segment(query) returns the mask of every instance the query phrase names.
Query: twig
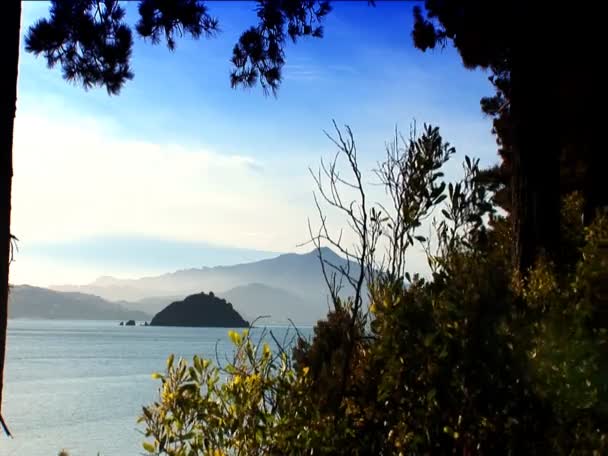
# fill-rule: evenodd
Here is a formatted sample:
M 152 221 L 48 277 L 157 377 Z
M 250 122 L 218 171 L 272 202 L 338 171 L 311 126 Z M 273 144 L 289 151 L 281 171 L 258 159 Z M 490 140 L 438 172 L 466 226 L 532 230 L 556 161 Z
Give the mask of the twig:
M 5 421 L 1 414 L 0 415 L 0 424 L 2 427 L 7 437 L 12 438 L 12 435 L 10 431 L 7 426 Z

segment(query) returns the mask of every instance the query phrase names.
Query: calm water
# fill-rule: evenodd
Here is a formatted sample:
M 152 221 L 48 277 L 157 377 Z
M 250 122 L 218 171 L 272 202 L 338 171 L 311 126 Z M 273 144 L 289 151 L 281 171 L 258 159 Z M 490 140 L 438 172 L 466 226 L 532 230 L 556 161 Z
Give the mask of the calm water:
M 106 456 L 137 455 L 142 453 L 142 436 L 136 420 L 142 406 L 155 400 L 159 382 L 151 379 L 151 372 L 164 370 L 166 357 L 171 353 L 190 359 L 197 354 L 215 359 L 216 347 L 220 355 L 233 353 L 227 334 L 228 329 L 206 328 L 119 327 L 116 322 L 72 321 L 13 320 L 9 322 L 5 389 L 4 416 L 14 436 L 12 440 L 0 435 L 0 456 L 54 456 L 64 447 L 73 456 L 101 455 Z M 287 328 L 272 328 L 275 335 L 282 336 Z

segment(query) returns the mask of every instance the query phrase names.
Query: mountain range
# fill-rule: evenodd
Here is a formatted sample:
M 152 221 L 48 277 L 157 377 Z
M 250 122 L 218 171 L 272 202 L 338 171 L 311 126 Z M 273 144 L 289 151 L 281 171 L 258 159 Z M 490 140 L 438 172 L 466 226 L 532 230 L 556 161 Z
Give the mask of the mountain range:
M 9 297 L 9 318 L 74 319 L 115 320 L 127 320 L 146 321 L 152 318 L 148 314 L 140 310 L 127 309 L 119 304 L 105 300 L 97 296 L 76 292 L 59 292 L 43 288 L 26 285 L 11 286 Z
M 71 304 L 76 296 L 91 296 L 91 302 L 106 303 L 116 316 L 119 309 L 125 312 L 139 312 L 147 316 L 155 314 L 173 302 L 201 292 L 211 292 L 233 304 L 234 308 L 250 322 L 260 316 L 267 316 L 265 323 L 286 323 L 289 319 L 299 324 L 311 324 L 324 317 L 329 309 L 328 292 L 319 261 L 318 252 L 314 251 L 304 254 L 291 253 L 260 261 L 235 265 L 186 269 L 160 275 L 135 279 L 120 279 L 108 276 L 101 277 L 87 285 L 57 285 L 48 290 L 53 299 L 65 294 Z M 328 248 L 322 248 L 322 254 L 324 259 L 338 266 L 347 266 L 347 261 Z M 12 304 L 13 316 L 25 313 Z M 147 319 L 129 317 L 138 320 Z

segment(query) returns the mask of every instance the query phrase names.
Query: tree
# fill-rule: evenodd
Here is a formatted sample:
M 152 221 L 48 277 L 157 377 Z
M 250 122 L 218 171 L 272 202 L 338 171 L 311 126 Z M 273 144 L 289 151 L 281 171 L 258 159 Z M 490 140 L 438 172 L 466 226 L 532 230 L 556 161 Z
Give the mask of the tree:
M 590 223 L 596 210 L 608 204 L 607 192 L 600 182 L 600 163 L 596 152 L 598 129 L 593 127 L 587 112 L 596 92 L 593 47 L 595 32 L 588 13 L 581 8 L 559 9 L 549 12 L 543 5 L 532 2 L 504 1 L 486 2 L 478 0 L 425 0 L 426 15 L 418 6 L 415 11 L 414 43 L 423 51 L 451 40 L 460 53 L 465 66 L 469 68 L 488 68 L 492 73 L 491 79 L 496 89 L 496 96 L 482 99 L 482 110 L 493 117 L 503 165 L 493 173 L 494 182 L 509 180 L 508 189 L 502 191 L 502 201 L 506 204 L 505 191 L 511 192 L 508 204 L 514 229 L 513 261 L 524 272 L 532 265 L 537 254 L 542 251 L 555 258 L 559 249 L 559 215 L 560 177 L 564 187 L 579 186 L 584 191 L 586 221 Z M 582 177 L 577 172 L 581 167 L 587 171 Z
M 133 41 L 131 28 L 125 21 L 125 10 L 118 0 L 52 0 L 49 19 L 42 19 L 29 29 L 26 38 L 26 51 L 45 57 L 50 68 L 60 64 L 65 80 L 80 84 L 85 88 L 104 87 L 110 95 L 117 95 L 126 82 L 133 78 L 130 62 Z M 281 71 L 285 61 L 284 46 L 288 38 L 295 42 L 299 37 L 322 37 L 323 30 L 321 22 L 331 9 L 328 0 L 257 0 L 258 24 L 245 31 L 233 49 L 232 63 L 234 67 L 230 79 L 232 86 L 253 86 L 259 83 L 265 91 L 275 92 L 281 83 Z M 12 176 L 12 146 L 18 70 L 21 0 L 7 0 L 0 18 L 2 42 L 6 44 L 5 67 L 0 80 L 0 184 L 0 237 L 2 244 L 0 256 L 0 416 L 1 411 L 8 311 L 9 267 L 11 248 L 10 224 Z M 218 31 L 218 20 L 209 14 L 206 4 L 201 0 L 140 0 L 138 6 L 139 20 L 134 27 L 138 35 L 156 45 L 164 40 L 170 50 L 175 49 L 177 38 L 187 34 L 195 38 L 214 36 Z
M 9 434 L 1 415 L 2 392 L 8 313 L 8 296 L 9 266 L 12 240 L 10 230 L 12 174 L 13 176 L 12 155 L 13 129 L 16 106 L 20 22 L 21 6 L 20 0 L 12 0 L 3 5 L 3 13 L 0 18 L 0 36 L 5 46 L 5 58 L 6 66 L 0 77 L 0 241 L 1 245 L 0 250 L 0 421 L 6 433 Z
M 451 40 L 459 51 L 465 66 L 469 68 L 489 68 L 502 82 L 508 77 L 508 91 L 500 90 L 498 101 L 505 101 L 499 109 L 507 110 L 510 126 L 508 152 L 510 156 L 511 186 L 511 204 L 514 240 L 513 251 L 515 264 L 524 271 L 532 264 L 539 248 L 551 254 L 557 249 L 559 220 L 559 196 L 555 189 L 558 182 L 557 168 L 558 152 L 554 144 L 543 144 L 542 141 L 552 141 L 554 134 L 538 134 L 538 122 L 544 118 L 553 129 L 557 124 L 556 119 L 547 119 L 547 113 L 541 112 L 547 107 L 540 95 L 547 92 L 542 79 L 548 58 L 545 53 L 540 52 L 534 67 L 526 67 L 530 56 L 538 51 L 531 34 L 531 18 L 525 21 L 518 21 L 518 27 L 513 27 L 519 4 L 507 1 L 483 2 L 474 0 L 444 1 L 425 1 L 426 17 L 419 7 L 415 9 L 415 24 L 413 35 L 416 46 L 424 51 Z M 544 183 L 541 175 L 546 178 Z

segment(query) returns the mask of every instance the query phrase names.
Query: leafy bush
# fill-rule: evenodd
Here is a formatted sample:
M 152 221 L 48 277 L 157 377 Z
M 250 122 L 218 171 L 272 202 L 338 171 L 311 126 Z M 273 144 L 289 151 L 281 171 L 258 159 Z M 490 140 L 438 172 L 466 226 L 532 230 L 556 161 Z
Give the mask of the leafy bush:
M 366 207 L 352 135 L 335 142 L 351 164 L 362 200 L 341 205 L 339 197 L 328 203 L 346 211 L 360 239 L 355 254 L 335 243 L 361 266 L 354 272 L 338 270 L 354 288 L 354 298 L 342 300 L 335 289 L 330 290 L 336 308 L 316 325 L 312 340 L 299 339 L 290 354 L 286 346 L 272 352 L 263 337 L 253 342 L 249 332 L 229 334 L 235 345 L 235 358 L 225 367 L 195 357 L 192 364 L 170 358 L 167 373 L 155 375 L 162 381 L 160 400 L 144 409 L 142 417 L 149 440 L 144 446 L 150 453 L 171 455 L 268 454 L 438 455 L 551 454 L 605 454 L 608 450 L 608 217 L 600 215 L 590 227 L 581 226 L 581 198 L 574 194 L 564 201 L 562 254 L 556 263 L 540 257 L 535 267 L 522 278 L 513 274 L 509 261 L 510 221 L 495 214 L 488 202 L 490 196 L 478 179 L 478 162 L 466 159 L 462 182 L 445 184 L 440 169 L 454 151 L 442 141 L 437 129 L 426 128 L 421 136 L 393 145 L 379 173 L 392 198 L 393 209 Z M 425 248 L 432 273 L 427 279 L 405 272 L 405 250 L 417 243 Z M 419 235 L 418 230 L 435 209 L 442 211 L 432 240 Z M 339 182 L 350 184 L 329 165 L 326 174 L 332 190 L 323 194 L 333 198 Z M 388 237 L 387 255 L 377 262 L 382 237 Z M 323 219 L 317 240 L 331 241 Z M 360 286 L 365 282 L 369 306 L 364 306 Z

